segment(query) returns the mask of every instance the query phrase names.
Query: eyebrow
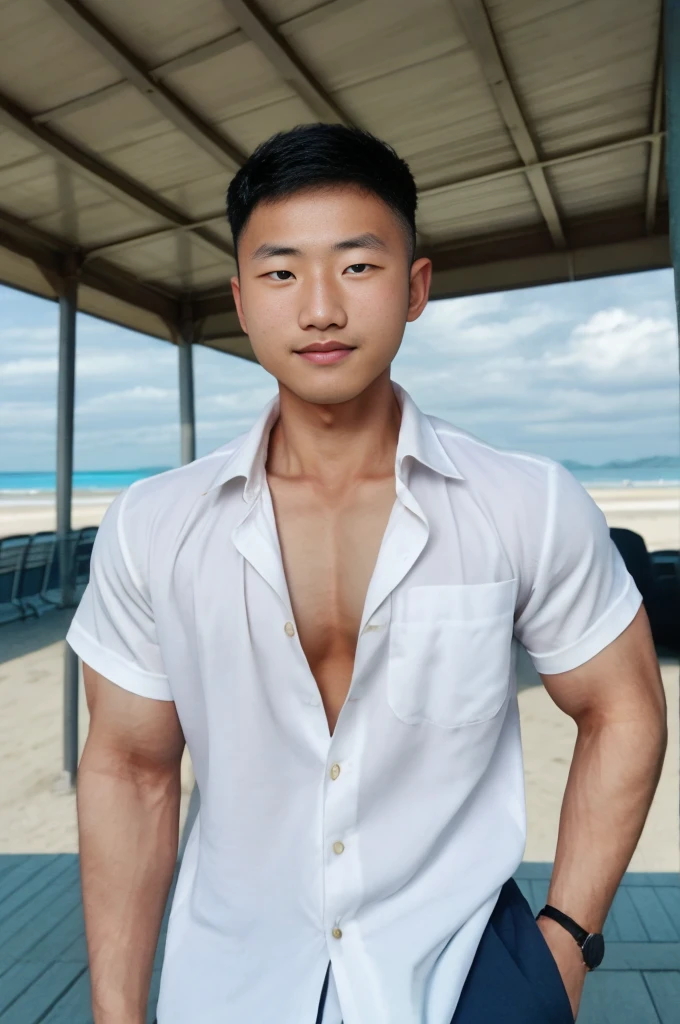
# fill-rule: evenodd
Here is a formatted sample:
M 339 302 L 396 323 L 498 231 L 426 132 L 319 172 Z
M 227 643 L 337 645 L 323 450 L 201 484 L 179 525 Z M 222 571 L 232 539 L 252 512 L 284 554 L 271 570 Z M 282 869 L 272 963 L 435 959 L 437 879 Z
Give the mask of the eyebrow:
M 334 251 L 343 251 L 361 248 L 384 252 L 388 250 L 387 244 L 378 236 L 371 232 L 367 232 L 360 235 L 345 239 L 335 243 L 330 247 Z M 253 252 L 250 258 L 254 260 L 261 260 L 276 256 L 303 256 L 303 251 L 295 247 L 264 243 Z

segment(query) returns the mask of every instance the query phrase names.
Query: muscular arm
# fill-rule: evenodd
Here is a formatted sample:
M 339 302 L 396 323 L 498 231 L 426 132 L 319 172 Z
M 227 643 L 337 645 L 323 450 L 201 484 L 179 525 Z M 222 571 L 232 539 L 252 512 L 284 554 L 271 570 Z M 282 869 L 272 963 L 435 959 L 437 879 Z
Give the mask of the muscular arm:
M 618 638 L 581 667 L 559 674 L 541 676 L 553 701 L 577 723 L 578 734 L 562 806 L 555 862 L 547 902 L 567 913 L 590 932 L 601 931 L 615 892 L 635 850 L 659 779 L 666 746 L 666 704 L 658 663 L 645 610 L 642 606 L 633 620 Z M 579 952 L 573 939 L 556 923 L 541 917 L 538 922 L 558 961 L 567 984 L 583 971 Z
M 78 771 L 77 802 L 83 897 L 95 1024 L 144 1024 L 154 955 L 177 854 L 180 795 L 180 763 L 185 742 L 173 702 L 143 698 L 117 686 L 84 664 L 85 691 L 90 715 L 90 729 Z

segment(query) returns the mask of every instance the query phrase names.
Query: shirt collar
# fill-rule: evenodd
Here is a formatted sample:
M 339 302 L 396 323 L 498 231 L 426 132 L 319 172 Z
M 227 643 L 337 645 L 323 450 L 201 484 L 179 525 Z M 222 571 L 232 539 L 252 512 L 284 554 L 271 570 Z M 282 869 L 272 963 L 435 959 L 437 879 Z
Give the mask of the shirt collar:
M 446 478 L 465 479 L 443 446 L 429 418 L 423 414 L 405 389 L 395 382 L 391 382 L 402 412 L 395 463 L 395 473 L 399 479 L 404 480 L 404 459 L 411 458 Z M 238 477 L 245 478 L 243 498 L 249 502 L 255 499 L 261 490 L 264 482 L 266 457 L 270 433 L 279 415 L 279 398 L 277 394 L 264 408 L 238 448 L 231 452 L 204 494 Z

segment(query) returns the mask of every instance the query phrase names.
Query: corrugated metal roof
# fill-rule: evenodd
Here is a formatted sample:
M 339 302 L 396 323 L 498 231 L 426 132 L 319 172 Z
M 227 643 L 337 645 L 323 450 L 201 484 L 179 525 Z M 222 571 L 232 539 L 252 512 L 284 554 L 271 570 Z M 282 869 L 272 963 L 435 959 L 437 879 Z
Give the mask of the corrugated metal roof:
M 238 326 L 227 284 L 234 267 L 223 201 L 230 178 L 256 145 L 276 131 L 319 120 L 359 124 L 391 143 L 409 163 L 419 185 L 419 250 L 434 260 L 433 298 L 668 265 L 668 214 L 663 172 L 663 93 L 660 57 L 661 0 L 316 0 L 15 0 L 0 0 L 0 281 L 54 298 L 65 270 L 80 273 L 80 308 L 172 341 L 189 302 L 204 343 L 248 356 L 251 351 Z

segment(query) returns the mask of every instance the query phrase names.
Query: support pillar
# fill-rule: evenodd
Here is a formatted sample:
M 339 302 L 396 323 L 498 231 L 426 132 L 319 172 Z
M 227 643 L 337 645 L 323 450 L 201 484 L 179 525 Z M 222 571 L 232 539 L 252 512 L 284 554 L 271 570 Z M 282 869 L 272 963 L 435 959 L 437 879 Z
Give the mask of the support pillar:
M 187 303 L 182 311 L 179 342 L 179 386 L 181 437 L 181 461 L 183 465 L 193 461 L 196 456 L 195 433 L 195 414 L 193 368 L 193 345 L 195 334 L 195 326 L 190 305 Z M 200 798 L 197 785 L 194 781 L 184 828 L 179 840 L 178 859 L 182 858 L 190 833 L 198 814 L 200 803 Z
M 665 0 L 664 11 L 664 63 L 666 95 L 666 122 L 667 126 L 666 147 L 666 174 L 668 186 L 670 218 L 669 233 L 670 248 L 674 274 L 676 313 L 678 322 L 679 354 L 680 359 L 680 0 Z
M 194 325 L 189 307 L 183 313 L 178 346 L 180 418 L 181 440 L 181 461 L 183 465 L 193 461 L 196 457 L 195 428 L 194 386 L 193 371 L 193 353 Z
M 74 600 L 73 548 L 71 537 L 71 524 L 74 420 L 77 292 L 77 275 L 75 266 L 70 265 L 63 280 L 59 303 L 59 339 L 58 362 L 56 501 L 57 523 L 57 548 L 60 572 L 61 608 L 72 607 Z M 66 643 L 64 649 L 63 755 L 63 769 L 60 789 L 70 792 L 75 786 L 78 758 L 78 656 Z
M 664 59 L 666 94 L 666 118 L 667 126 L 666 149 L 666 165 L 670 211 L 670 248 L 674 271 L 676 306 L 680 322 L 680 0 L 665 0 L 664 21 Z

